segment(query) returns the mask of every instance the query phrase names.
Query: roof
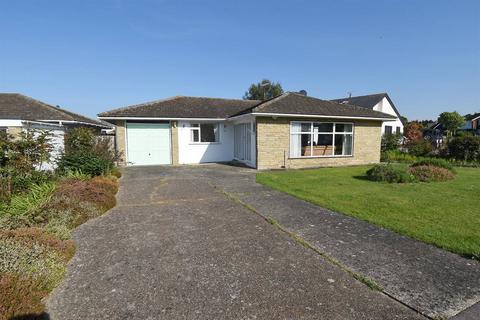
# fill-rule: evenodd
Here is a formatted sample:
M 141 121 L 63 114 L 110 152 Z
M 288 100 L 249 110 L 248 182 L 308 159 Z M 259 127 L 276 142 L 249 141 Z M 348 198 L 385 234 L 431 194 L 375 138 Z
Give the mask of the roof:
M 0 93 L 0 119 L 11 119 L 37 121 L 72 121 L 96 126 L 107 127 L 112 127 L 101 122 L 72 112 L 61 108 L 50 105 L 18 93 Z
M 227 99 L 199 97 L 193 97 L 177 96 L 165 99 L 112 110 L 101 113 L 97 116 L 104 119 L 115 118 L 165 118 L 176 119 L 187 118 L 224 119 L 249 113 L 266 114 L 273 113 L 278 114 L 311 115 L 349 117 L 365 117 L 383 119 L 390 119 L 395 118 L 390 115 L 369 109 L 351 105 L 347 105 L 306 96 L 297 93 L 289 92 L 277 97 L 265 101 L 253 100 Z
M 375 105 L 377 105 L 383 98 L 387 98 L 387 99 L 397 115 L 400 119 L 400 114 L 395 106 L 393 102 L 390 98 L 387 93 L 376 93 L 378 94 L 373 94 L 360 96 L 348 97 L 337 99 L 330 100 L 335 102 L 348 104 L 350 105 L 354 105 L 366 108 L 373 109 Z
M 264 102 L 242 113 L 273 114 L 282 114 L 324 116 L 352 118 L 368 118 L 391 119 L 396 117 L 384 113 L 353 105 L 345 104 L 332 101 L 324 100 L 292 92 L 289 92 L 282 95 Z
M 253 100 L 227 99 L 200 97 L 175 96 L 170 98 L 129 106 L 100 113 L 98 116 L 102 118 L 115 117 L 132 117 L 165 118 L 204 118 L 225 119 L 242 111 L 260 103 L 262 101 Z

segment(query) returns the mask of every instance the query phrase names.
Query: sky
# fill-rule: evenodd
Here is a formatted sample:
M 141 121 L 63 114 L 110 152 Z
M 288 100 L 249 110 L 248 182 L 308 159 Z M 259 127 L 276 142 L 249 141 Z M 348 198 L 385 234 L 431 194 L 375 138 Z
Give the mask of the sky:
M 17 92 L 92 117 L 102 111 L 177 95 L 241 98 L 249 85 L 264 78 L 280 82 L 286 91 L 306 90 L 308 95 L 324 99 L 342 98 L 350 91 L 354 96 L 387 91 L 401 114 L 410 119 L 436 119 L 440 112 L 456 110 L 462 114 L 480 112 L 480 1 L 404 0 L 363 1 L 359 0 L 314 1 L 226 0 L 185 1 L 151 0 L 52 0 L 46 1 L 0 0 L 0 92 Z

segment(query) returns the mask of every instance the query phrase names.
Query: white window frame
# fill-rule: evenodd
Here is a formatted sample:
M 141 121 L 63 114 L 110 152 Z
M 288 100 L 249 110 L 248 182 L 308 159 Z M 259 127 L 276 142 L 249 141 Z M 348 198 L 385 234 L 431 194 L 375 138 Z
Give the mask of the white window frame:
M 190 136 L 189 140 L 189 144 L 200 145 L 216 144 L 220 144 L 221 138 L 221 124 L 219 123 L 200 123 L 194 122 L 196 123 L 190 123 L 189 130 Z M 201 142 L 201 125 L 204 124 L 211 124 L 217 127 L 217 133 L 218 141 L 212 142 Z M 193 141 L 193 133 L 194 131 L 198 131 L 198 137 L 199 141 Z M 199 125 L 197 126 L 195 128 L 195 125 Z
M 355 124 L 352 122 L 342 122 L 320 121 L 290 121 L 289 147 L 289 159 L 294 159 L 317 158 L 337 158 L 354 157 L 354 150 Z M 292 135 L 298 135 L 300 134 L 310 134 L 311 137 L 310 142 L 310 146 L 311 150 L 310 154 L 312 154 L 313 142 L 313 138 L 314 134 L 332 134 L 332 155 L 310 156 L 292 156 L 291 152 L 291 143 Z M 347 135 L 352 135 L 352 141 L 351 154 L 347 155 L 335 155 L 335 136 L 340 134 Z M 314 132 L 313 128 L 314 124 L 333 124 L 333 128 L 332 132 Z M 293 123 L 298 123 L 303 124 L 310 123 L 310 132 L 302 132 L 300 124 L 300 131 L 293 131 Z M 347 124 L 352 126 L 352 130 L 348 132 L 336 132 L 336 124 Z

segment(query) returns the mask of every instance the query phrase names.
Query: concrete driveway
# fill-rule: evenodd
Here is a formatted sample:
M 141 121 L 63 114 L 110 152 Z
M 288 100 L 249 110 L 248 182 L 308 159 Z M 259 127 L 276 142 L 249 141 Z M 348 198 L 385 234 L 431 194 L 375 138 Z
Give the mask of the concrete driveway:
M 303 246 L 228 195 L 225 186 L 248 189 L 248 185 L 236 184 L 229 172 L 246 181 L 252 177 L 252 171 L 214 165 L 194 167 L 159 167 L 127 168 L 122 179 L 117 206 L 105 215 L 83 225 L 75 231 L 74 238 L 77 243 L 77 253 L 70 263 L 67 278 L 53 293 L 46 305 L 51 319 L 423 319 L 416 312 L 382 293 L 371 289 L 312 250 Z

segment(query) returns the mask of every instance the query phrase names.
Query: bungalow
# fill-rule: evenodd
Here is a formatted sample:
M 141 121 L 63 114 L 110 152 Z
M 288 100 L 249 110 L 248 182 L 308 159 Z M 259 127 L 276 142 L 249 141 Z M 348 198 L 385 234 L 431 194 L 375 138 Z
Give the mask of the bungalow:
M 395 119 L 392 121 L 387 121 L 382 124 L 382 134 L 390 134 L 394 133 L 398 134 L 402 134 L 404 127 L 401 118 L 400 114 L 387 93 L 380 93 L 376 94 L 373 94 L 361 96 L 357 96 L 338 99 L 331 100 L 337 102 L 352 105 L 354 105 L 389 114 L 395 116 Z
M 379 163 L 380 156 L 381 129 L 384 121 L 394 120 L 395 116 L 362 107 L 318 99 L 297 93 L 286 93 L 269 100 L 263 101 L 176 96 L 166 99 L 131 106 L 100 113 L 99 118 L 116 125 L 116 149 L 123 154 L 122 164 L 129 165 L 191 164 L 209 162 L 219 162 L 236 160 L 256 169 L 298 168 Z
M 64 145 L 64 132 L 72 128 L 79 126 L 85 126 L 93 129 L 100 134 L 102 130 L 112 130 L 112 125 L 91 119 L 63 109 L 49 105 L 45 103 L 17 93 L 0 93 L 0 132 L 4 132 L 15 137 L 20 135 L 22 131 L 33 129 L 41 131 L 47 130 L 51 133 L 52 137 L 50 142 L 53 146 L 51 163 L 45 165 L 45 169 L 52 169 L 54 166 L 54 160 L 62 153 Z

